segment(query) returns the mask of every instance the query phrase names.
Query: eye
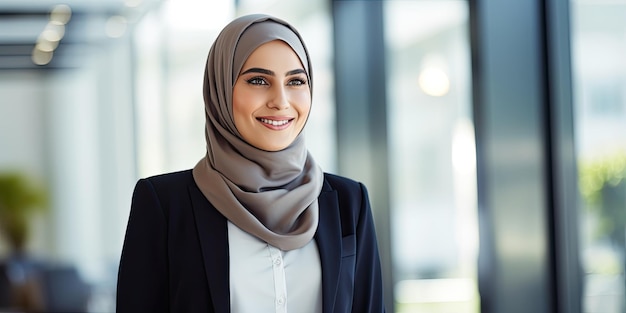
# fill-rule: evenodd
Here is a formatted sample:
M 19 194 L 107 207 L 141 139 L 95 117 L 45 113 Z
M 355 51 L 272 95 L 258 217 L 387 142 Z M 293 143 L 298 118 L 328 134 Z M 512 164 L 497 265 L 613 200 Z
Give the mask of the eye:
M 300 86 L 308 84 L 306 83 L 308 82 L 304 79 L 298 78 L 290 80 L 287 84 L 289 86 Z
M 262 77 L 255 77 L 251 78 L 246 81 L 248 84 L 255 85 L 268 85 L 268 82 Z

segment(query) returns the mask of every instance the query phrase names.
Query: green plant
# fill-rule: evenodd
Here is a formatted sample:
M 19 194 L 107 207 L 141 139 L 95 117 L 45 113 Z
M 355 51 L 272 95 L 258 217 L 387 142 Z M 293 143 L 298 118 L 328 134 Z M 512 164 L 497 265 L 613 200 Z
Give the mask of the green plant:
M 0 229 L 11 247 L 15 251 L 22 251 L 27 243 L 30 232 L 30 224 L 33 214 L 45 210 L 47 206 L 47 196 L 44 188 L 35 184 L 24 174 L 17 172 L 7 172 L 5 173 L 0 173 Z
M 598 217 L 598 226 L 596 230 L 596 235 L 601 236 L 606 236 L 620 243 L 624 242 L 624 232 L 626 225 L 626 153 L 620 153 L 607 158 L 590 161 L 584 161 L 579 164 L 579 184 L 581 193 L 587 209 Z

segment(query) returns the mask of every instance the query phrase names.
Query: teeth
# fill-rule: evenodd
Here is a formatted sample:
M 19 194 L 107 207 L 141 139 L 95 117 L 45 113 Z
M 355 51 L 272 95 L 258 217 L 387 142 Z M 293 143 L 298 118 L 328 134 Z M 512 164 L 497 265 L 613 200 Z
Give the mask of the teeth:
M 280 121 L 265 119 L 266 118 L 261 118 L 260 120 L 261 122 L 275 126 L 281 126 L 286 124 L 290 121 L 288 120 L 280 120 Z

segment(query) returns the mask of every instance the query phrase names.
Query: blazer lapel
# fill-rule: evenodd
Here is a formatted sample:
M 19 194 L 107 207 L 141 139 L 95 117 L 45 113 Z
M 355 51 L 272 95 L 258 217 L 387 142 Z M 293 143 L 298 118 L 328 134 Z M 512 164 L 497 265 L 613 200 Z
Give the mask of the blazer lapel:
M 318 198 L 319 208 L 319 224 L 315 236 L 316 241 L 320 255 L 322 271 L 322 280 L 323 312 L 328 313 L 333 312 L 333 308 L 337 292 L 341 257 L 341 230 L 338 201 L 337 195 L 335 191 L 330 189 L 330 186 L 326 185 Z
M 189 187 L 199 239 L 211 296 L 215 312 L 226 313 L 230 311 L 229 283 L 229 261 L 227 221 L 206 199 L 195 185 L 194 185 Z M 322 270 L 323 313 L 332 313 L 337 292 L 341 257 L 341 229 L 339 208 L 337 194 L 326 183 L 318 198 L 319 208 L 319 222 L 315 237 L 319 252 Z
M 208 202 L 197 186 L 193 185 L 189 188 L 190 195 L 192 199 L 193 210 L 197 227 L 198 235 L 205 267 L 205 271 L 209 285 L 210 292 L 215 312 L 220 313 L 226 313 L 230 311 L 229 283 L 229 260 L 228 237 L 227 220 Z

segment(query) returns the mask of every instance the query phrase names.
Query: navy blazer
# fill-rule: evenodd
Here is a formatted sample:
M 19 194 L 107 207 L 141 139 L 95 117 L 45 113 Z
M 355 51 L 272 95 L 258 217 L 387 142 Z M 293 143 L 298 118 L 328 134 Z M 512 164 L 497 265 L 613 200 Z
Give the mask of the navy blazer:
M 117 291 L 117 313 L 162 312 L 230 312 L 229 283 L 229 259 L 227 221 L 204 196 L 195 183 L 190 170 L 140 179 L 135 188 L 119 267 Z M 319 250 L 322 272 L 323 312 L 384 312 L 381 269 L 373 221 L 366 188 L 361 184 L 345 178 L 325 173 L 323 187 L 318 199 L 320 212 L 319 223 L 315 238 Z

